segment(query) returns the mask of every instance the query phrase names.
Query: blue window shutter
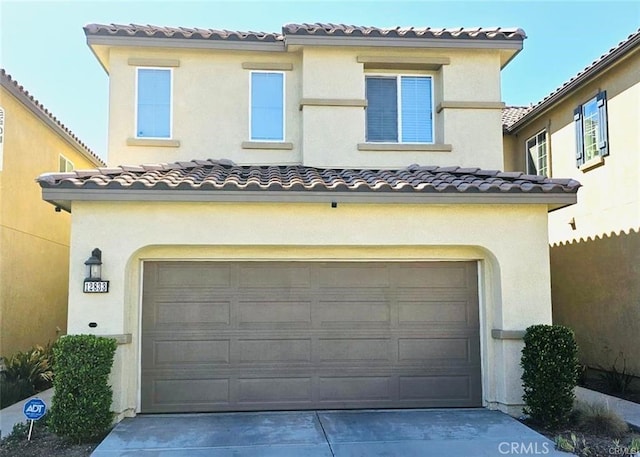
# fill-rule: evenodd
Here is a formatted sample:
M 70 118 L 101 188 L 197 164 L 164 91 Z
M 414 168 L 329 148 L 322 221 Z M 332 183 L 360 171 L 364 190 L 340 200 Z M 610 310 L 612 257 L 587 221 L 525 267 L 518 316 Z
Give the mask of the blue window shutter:
M 401 110 L 402 132 L 402 142 L 429 143 L 433 141 L 432 126 L 432 101 L 431 78 L 425 77 L 401 76 Z
M 601 156 L 606 156 L 609 154 L 608 133 L 607 105 L 606 96 L 606 91 L 602 91 L 597 94 L 598 117 L 598 121 L 599 137 L 598 147 Z
M 144 138 L 170 138 L 171 125 L 171 71 L 162 69 L 146 69 L 138 68 L 137 109 L 137 129 L 136 136 Z
M 366 77 L 366 96 L 367 100 L 366 117 L 366 141 L 371 142 L 398 142 L 398 136 L 397 86 L 397 79 L 394 77 Z
M 582 111 L 582 107 L 578 106 L 574 111 L 575 137 L 576 135 L 576 164 L 579 168 L 584 162 L 584 139 L 583 132 Z
M 284 88 L 284 75 L 281 73 L 270 73 L 256 72 L 251 74 L 251 140 L 264 140 L 284 141 L 284 106 L 283 102 Z

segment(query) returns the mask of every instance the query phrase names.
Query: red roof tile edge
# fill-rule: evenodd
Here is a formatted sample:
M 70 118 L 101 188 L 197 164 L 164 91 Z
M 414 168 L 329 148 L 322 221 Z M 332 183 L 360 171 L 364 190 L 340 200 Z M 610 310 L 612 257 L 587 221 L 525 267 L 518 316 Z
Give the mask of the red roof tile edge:
M 30 103 L 32 107 L 36 109 L 47 117 L 60 129 L 60 133 L 69 137 L 81 149 L 91 158 L 96 161 L 99 165 L 107 165 L 104 161 L 85 144 L 67 127 L 56 117 L 40 102 L 32 95 L 9 74 L 2 68 L 0 68 L 0 82 L 14 89 L 21 95 L 26 98 L 26 102 Z
M 554 179 L 517 172 L 502 172 L 498 170 L 484 170 L 477 168 L 446 167 L 411 165 L 401 170 L 316 168 L 299 165 L 239 166 L 226 159 L 217 160 L 210 159 L 173 163 L 81 170 L 65 173 L 50 173 L 41 175 L 37 180 L 42 188 L 91 189 L 107 188 L 112 189 L 203 190 L 319 191 L 399 192 L 482 193 L 575 193 L 580 186 L 580 182 L 570 179 Z
M 90 36 L 100 35 L 105 36 L 143 37 L 214 40 L 275 42 L 283 41 L 287 35 L 362 37 L 466 39 L 501 40 L 516 40 L 521 41 L 526 38 L 525 32 L 519 28 L 483 27 L 465 28 L 398 27 L 392 28 L 384 28 L 337 24 L 309 23 L 299 24 L 284 24 L 281 33 L 271 32 L 238 31 L 131 24 L 100 24 L 92 23 L 84 26 L 85 35 Z

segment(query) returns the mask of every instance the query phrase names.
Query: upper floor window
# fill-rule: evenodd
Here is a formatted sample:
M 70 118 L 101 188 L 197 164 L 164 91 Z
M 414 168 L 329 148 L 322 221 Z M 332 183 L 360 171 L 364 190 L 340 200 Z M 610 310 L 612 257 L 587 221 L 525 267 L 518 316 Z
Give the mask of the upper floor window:
M 137 68 L 137 95 L 136 138 L 171 138 L 171 122 L 172 82 L 172 69 L 160 68 Z
M 576 158 L 577 166 L 580 166 L 586 162 L 599 156 L 605 156 L 609 153 L 608 149 L 607 126 L 606 92 L 602 90 L 597 96 L 577 107 L 574 111 L 574 116 L 576 136 Z
M 284 73 L 280 72 L 266 72 L 256 71 L 251 73 L 251 88 L 250 93 L 251 97 L 250 124 L 250 139 L 256 141 L 284 141 Z
M 74 170 L 74 166 L 72 162 L 62 155 L 59 155 L 59 171 L 62 172 L 69 172 Z
M 367 100 L 366 117 L 366 142 L 433 143 L 433 135 L 432 78 L 428 76 L 366 76 L 366 96 Z
M 544 130 L 526 141 L 526 170 L 527 174 L 549 176 L 548 171 L 548 158 L 547 135 L 546 130 Z

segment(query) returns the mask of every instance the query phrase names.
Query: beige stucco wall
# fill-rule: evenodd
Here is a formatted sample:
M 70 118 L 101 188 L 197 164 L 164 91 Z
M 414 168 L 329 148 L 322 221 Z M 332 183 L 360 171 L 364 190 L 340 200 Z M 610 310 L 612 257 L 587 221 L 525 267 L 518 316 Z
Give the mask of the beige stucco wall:
M 453 165 L 494 169 L 502 169 L 502 146 L 500 109 L 450 108 L 434 114 L 435 142 L 452 146 L 452 151 L 358 151 L 357 145 L 365 141 L 365 110 L 361 107 L 329 106 L 305 106 L 301 111 L 300 102 L 303 98 L 353 100 L 365 99 L 365 72 L 363 64 L 357 62 L 357 56 L 449 57 L 451 63 L 433 71 L 398 70 L 385 72 L 396 74 L 431 74 L 434 78 L 434 108 L 442 101 L 469 102 L 500 102 L 500 56 L 498 50 L 416 50 L 339 47 L 305 47 L 287 52 L 251 52 L 214 50 L 111 48 L 109 60 L 110 82 L 109 165 L 169 162 L 199 158 L 228 158 L 240 164 L 284 164 L 299 163 L 321 167 L 378 167 L 401 168 L 413 163 L 448 166 Z M 174 68 L 173 138 L 181 143 L 179 147 L 127 146 L 127 140 L 135 134 L 135 66 L 129 65 L 129 58 L 162 59 L 178 59 L 180 65 Z M 249 140 L 249 87 L 250 71 L 242 68 L 242 62 L 291 63 L 294 69 L 285 72 L 285 141 L 293 144 L 293 150 L 268 150 L 242 149 L 241 143 Z
M 69 239 L 71 217 L 66 213 L 55 213 L 54 207 L 42 200 L 40 188 L 34 181 L 39 174 L 58 170 L 60 153 L 70 160 L 79 168 L 93 168 L 94 164 L 46 125 L 4 88 L 0 86 L 0 105 L 5 111 L 4 156 L 2 169 L 0 173 L 0 228 L 0 356 L 7 356 L 19 350 L 25 350 L 36 344 L 45 344 L 66 331 Z
M 481 340 L 482 349 L 484 401 L 487 406 L 517 412 L 521 403 L 520 370 L 519 365 L 521 340 L 492 340 L 491 329 L 521 330 L 534 323 L 549 323 L 551 318 L 547 240 L 547 211 L 545 205 L 418 205 L 340 204 L 334 210 L 327 204 L 298 204 L 144 203 L 74 202 L 70 272 L 69 333 L 132 334 L 132 343 L 119 346 L 111 380 L 114 386 L 114 411 L 123 414 L 134 414 L 138 407 L 141 282 L 141 262 L 148 259 L 342 260 L 382 261 L 387 260 L 478 260 L 480 264 Z M 110 281 L 110 292 L 106 294 L 82 294 L 84 260 L 95 246 L 103 251 L 103 278 Z M 89 328 L 90 321 L 98 324 L 96 328 Z
M 640 82 L 640 49 L 632 55 L 578 90 L 560 104 L 518 130 L 517 134 L 505 139 L 505 163 L 513 170 L 524 170 L 525 141 L 545 127 L 550 135 L 551 172 L 553 177 L 575 179 L 582 183 L 577 204 L 549 214 L 553 307 L 554 322 L 575 328 L 582 362 L 590 366 L 610 369 L 616 357 L 622 353 L 630 369 L 640 376 L 640 304 L 638 254 L 638 233 L 640 229 Z M 609 154 L 602 165 L 582 172 L 576 167 L 573 113 L 574 108 L 595 96 L 599 90 L 607 90 Z M 622 369 L 622 356 L 617 368 Z M 569 224 L 575 220 L 575 229 Z

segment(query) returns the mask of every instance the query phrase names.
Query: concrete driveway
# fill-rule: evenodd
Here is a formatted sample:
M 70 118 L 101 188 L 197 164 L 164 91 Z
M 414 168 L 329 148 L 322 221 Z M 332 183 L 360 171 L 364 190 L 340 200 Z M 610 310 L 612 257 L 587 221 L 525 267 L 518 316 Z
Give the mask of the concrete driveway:
M 92 457 L 138 456 L 170 457 L 181 456 L 209 457 L 286 456 L 330 457 L 417 456 L 478 457 L 509 455 L 540 455 L 564 457 L 568 454 L 555 451 L 553 443 L 509 416 L 499 412 L 480 409 L 448 409 L 444 410 L 391 410 L 323 411 L 197 414 L 143 415 L 120 422 L 93 453 Z

